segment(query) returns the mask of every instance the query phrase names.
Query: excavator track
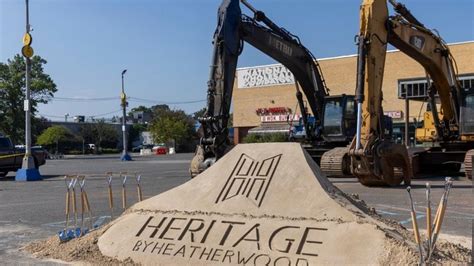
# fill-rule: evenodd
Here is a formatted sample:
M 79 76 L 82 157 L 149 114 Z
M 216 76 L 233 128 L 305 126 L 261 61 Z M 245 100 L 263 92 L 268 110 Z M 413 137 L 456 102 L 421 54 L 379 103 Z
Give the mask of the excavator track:
M 470 179 L 472 179 L 472 158 L 474 155 L 474 149 L 472 149 L 467 151 L 464 161 L 464 165 L 466 176 Z
M 329 177 L 347 177 L 351 175 L 350 168 L 350 158 L 348 155 L 349 148 L 345 147 L 337 147 L 339 148 L 334 148 L 324 153 L 321 158 L 320 165 L 321 170 Z

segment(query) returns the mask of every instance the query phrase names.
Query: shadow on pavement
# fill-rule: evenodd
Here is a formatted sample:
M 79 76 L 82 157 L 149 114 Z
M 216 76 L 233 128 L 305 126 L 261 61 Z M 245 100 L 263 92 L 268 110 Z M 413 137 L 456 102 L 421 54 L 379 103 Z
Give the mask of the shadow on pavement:
M 48 179 L 60 177 L 59 175 L 42 175 L 43 180 L 35 181 L 30 181 L 33 182 L 39 182 L 48 180 Z M 15 176 L 13 175 L 11 176 L 1 177 L 0 180 L 0 182 L 13 181 L 15 181 Z

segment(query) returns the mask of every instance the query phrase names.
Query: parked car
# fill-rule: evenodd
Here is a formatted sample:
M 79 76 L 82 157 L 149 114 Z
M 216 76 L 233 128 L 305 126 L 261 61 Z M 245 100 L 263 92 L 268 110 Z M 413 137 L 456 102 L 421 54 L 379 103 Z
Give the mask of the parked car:
M 163 155 L 168 154 L 168 148 L 164 143 L 162 144 L 155 145 L 152 149 L 152 152 L 157 155 Z
M 149 144 L 141 144 L 137 146 L 132 148 L 132 152 L 140 152 L 141 149 L 152 149 L 153 147 L 153 145 Z
M 6 137 L 0 136 L 0 177 L 3 177 L 7 175 L 9 171 L 16 171 L 22 167 L 23 156 L 25 152 L 24 145 L 14 146 L 10 138 Z M 40 146 L 35 146 L 37 147 L 32 147 L 32 153 L 34 161 L 35 167 L 38 168 L 42 165 L 44 165 L 46 161 L 47 151 Z

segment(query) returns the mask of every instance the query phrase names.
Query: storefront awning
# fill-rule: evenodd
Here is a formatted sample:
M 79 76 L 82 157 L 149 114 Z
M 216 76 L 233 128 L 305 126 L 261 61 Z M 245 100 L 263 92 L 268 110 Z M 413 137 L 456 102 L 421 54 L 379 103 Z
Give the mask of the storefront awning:
M 290 125 L 286 123 L 282 124 L 283 123 L 263 123 L 263 124 L 257 127 L 253 128 L 248 131 L 249 134 L 257 134 L 276 133 L 284 133 L 289 134 L 290 129 Z

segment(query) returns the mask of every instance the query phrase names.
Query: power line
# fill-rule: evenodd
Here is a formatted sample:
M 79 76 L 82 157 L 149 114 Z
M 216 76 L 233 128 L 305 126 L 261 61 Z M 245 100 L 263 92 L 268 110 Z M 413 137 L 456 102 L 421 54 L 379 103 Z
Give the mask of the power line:
M 174 102 L 158 101 L 134 97 L 131 97 L 133 96 L 127 98 L 131 101 L 132 101 L 148 103 L 161 104 L 169 104 L 171 105 L 176 104 L 174 105 L 181 104 L 189 104 L 203 102 L 207 101 L 205 100 L 198 100 L 184 101 Z
M 90 101 L 105 101 L 118 100 L 121 98 L 117 97 L 110 97 L 94 98 L 90 98 L 80 97 L 82 98 L 74 97 L 54 97 L 50 99 L 54 101 L 73 101 L 77 102 Z
M 116 110 L 100 114 L 90 115 L 85 115 L 88 117 L 101 117 L 112 114 L 116 113 L 121 111 L 121 109 L 117 110 Z M 44 114 L 40 113 L 39 115 L 44 117 L 57 118 L 65 118 L 65 116 L 52 115 L 48 114 Z
M 66 116 L 59 116 L 55 115 L 43 114 L 40 113 L 39 115 L 43 117 L 56 118 L 63 118 Z
M 159 101 L 141 98 L 137 97 L 130 96 L 126 98 L 130 101 L 143 103 L 158 104 L 168 104 L 172 105 L 191 104 L 195 103 L 204 102 L 207 100 L 203 99 L 199 100 L 181 101 Z M 82 98 L 76 97 L 52 97 L 51 100 L 54 101 L 76 102 L 80 102 L 101 101 L 111 101 L 120 100 L 120 98 L 118 97 L 101 97 L 97 98 L 81 97 Z
M 122 109 L 118 109 L 118 110 L 113 111 L 101 114 L 96 115 L 92 115 L 89 117 L 101 117 L 112 114 L 122 111 Z

